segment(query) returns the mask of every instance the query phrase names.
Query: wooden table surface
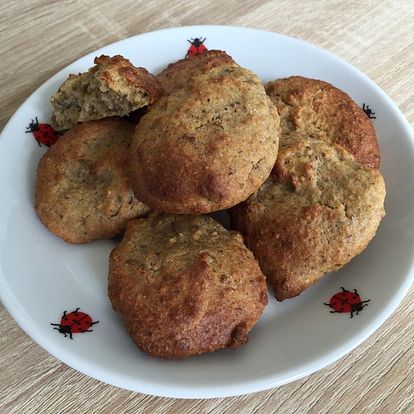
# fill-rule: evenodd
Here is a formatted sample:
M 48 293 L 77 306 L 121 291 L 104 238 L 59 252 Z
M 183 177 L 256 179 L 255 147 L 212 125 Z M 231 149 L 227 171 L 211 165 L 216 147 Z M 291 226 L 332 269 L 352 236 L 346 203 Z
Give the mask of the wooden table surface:
M 63 1 L 0 1 L 0 88 L 2 96 L 0 104 L 0 129 L 31 93 L 53 74 L 81 56 L 107 44 L 133 35 L 162 28 L 198 24 L 223 24 L 260 28 L 300 38 L 332 51 L 366 73 L 395 101 L 410 122 L 414 124 L 414 1 L 328 1 L 270 1 L 260 0 L 238 1 L 109 1 L 105 0 Z M 414 289 L 410 293 L 389 320 L 371 337 L 351 353 L 335 363 L 310 376 L 281 387 L 240 397 L 205 400 L 184 400 L 154 397 L 119 389 L 87 377 L 58 361 L 37 345 L 19 328 L 0 303 L 0 413 L 199 413 L 381 413 L 414 412 L 414 317 Z

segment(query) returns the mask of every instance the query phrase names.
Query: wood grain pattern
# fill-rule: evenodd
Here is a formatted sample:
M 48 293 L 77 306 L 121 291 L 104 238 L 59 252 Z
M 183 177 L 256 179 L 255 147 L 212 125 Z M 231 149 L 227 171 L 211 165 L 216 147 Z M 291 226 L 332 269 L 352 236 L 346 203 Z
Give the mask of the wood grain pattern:
M 2 93 L 0 104 L 0 129 L 31 93 L 54 73 L 81 56 L 109 43 L 136 34 L 167 27 L 195 24 L 222 24 L 246 26 L 269 30 L 301 38 L 327 49 L 358 67 L 380 85 L 397 104 L 413 125 L 414 121 L 414 101 L 412 82 L 414 71 L 414 4 L 413 0 L 403 1 L 295 1 L 187 1 L 116 1 L 101 0 L 65 1 L 39 0 L 38 1 L 0 2 L 0 89 Z M 414 289 L 410 293 L 389 320 L 371 337 L 346 357 L 313 375 L 278 388 L 241 397 L 206 400 L 180 400 L 148 396 L 119 389 L 86 377 L 56 360 L 33 342 L 16 324 L 0 304 L 0 413 L 122 413 L 126 412 L 149 413 L 319 413 L 414 413 L 414 349 Z

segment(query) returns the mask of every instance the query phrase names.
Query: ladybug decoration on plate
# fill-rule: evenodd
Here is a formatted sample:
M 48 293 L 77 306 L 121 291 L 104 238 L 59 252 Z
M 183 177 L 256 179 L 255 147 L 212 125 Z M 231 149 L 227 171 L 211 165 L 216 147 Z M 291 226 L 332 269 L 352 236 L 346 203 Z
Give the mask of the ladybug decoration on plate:
M 368 104 L 363 103 L 362 109 L 368 117 L 370 119 L 376 119 L 376 113 L 372 111 Z
M 91 317 L 87 314 L 83 312 L 79 312 L 79 308 L 78 308 L 68 314 L 65 310 L 61 319 L 60 324 L 51 323 L 52 326 L 58 326 L 53 329 L 60 331 L 66 338 L 68 333 L 71 340 L 73 339 L 72 334 L 82 333 L 87 332 L 93 332 L 89 328 L 93 325 L 98 323 L 100 321 L 93 322 Z
M 356 289 L 354 289 L 354 292 L 349 291 L 342 287 L 341 286 L 342 291 L 337 293 L 330 298 L 330 303 L 323 303 L 333 309 L 329 312 L 334 313 L 350 313 L 350 316 L 352 319 L 355 312 L 357 316 L 361 310 L 362 311 L 364 307 L 368 306 L 368 302 L 370 302 L 370 299 L 362 301 L 361 298 Z
M 31 120 L 31 122 L 26 129 L 25 133 L 33 133 L 34 137 L 37 142 L 39 146 L 44 145 L 49 147 L 53 145 L 60 138 L 61 134 L 54 130 L 52 126 L 48 124 L 39 123 L 36 116 L 35 120 Z
M 190 40 L 186 40 L 190 43 L 190 46 L 187 52 L 186 57 L 189 56 L 194 56 L 205 52 L 208 50 L 204 44 L 206 38 L 202 39 L 201 37 L 199 38 L 191 38 Z

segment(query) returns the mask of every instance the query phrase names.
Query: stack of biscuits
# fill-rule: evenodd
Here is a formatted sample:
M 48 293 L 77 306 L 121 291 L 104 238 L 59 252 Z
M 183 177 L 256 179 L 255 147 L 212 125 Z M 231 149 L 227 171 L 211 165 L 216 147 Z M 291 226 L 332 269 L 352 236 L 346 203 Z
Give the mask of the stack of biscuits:
M 364 250 L 374 235 L 384 214 L 385 185 L 379 170 L 380 153 L 374 129 L 367 116 L 348 95 L 328 83 L 296 76 L 263 84 L 255 74 L 239 65 L 223 51 L 208 51 L 173 63 L 155 77 L 121 56 L 95 58 L 94 66 L 84 73 L 70 76 L 51 99 L 53 128 L 65 133 L 40 161 L 37 173 L 36 192 L 36 210 L 40 219 L 51 232 L 71 243 L 81 243 L 123 235 L 123 239 L 110 254 L 108 292 L 113 308 L 119 313 L 130 336 L 141 350 L 154 357 L 179 359 L 224 348 L 236 349 L 248 341 L 248 334 L 268 303 L 266 279 L 278 301 L 298 295 L 329 272 L 339 269 Z M 232 230 L 228 230 L 207 214 L 228 209 Z

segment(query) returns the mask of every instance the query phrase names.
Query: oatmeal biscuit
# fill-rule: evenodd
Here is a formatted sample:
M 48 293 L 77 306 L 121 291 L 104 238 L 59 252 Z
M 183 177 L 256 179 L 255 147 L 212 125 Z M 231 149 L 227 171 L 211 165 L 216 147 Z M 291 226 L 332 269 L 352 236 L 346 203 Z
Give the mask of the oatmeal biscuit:
M 159 76 L 160 82 L 168 92 L 150 108 L 147 114 L 142 118 L 134 136 L 130 157 L 131 179 L 136 196 L 154 209 L 169 213 L 185 214 L 206 213 L 227 208 L 237 204 L 256 191 L 269 175 L 276 159 L 279 134 L 279 115 L 268 97 L 258 77 L 248 70 L 241 67 L 223 52 L 213 51 L 180 61 L 166 69 L 165 74 Z
M 291 140 L 304 135 L 308 137 L 325 140 L 326 142 L 339 144 L 349 151 L 361 165 L 373 168 L 379 168 L 380 162 L 380 151 L 375 131 L 371 122 L 362 109 L 343 91 L 326 82 L 297 76 L 293 76 L 288 78 L 276 80 L 265 84 L 266 92 L 278 109 L 281 120 L 282 133 L 280 141 L 280 147 L 290 144 Z
M 212 218 L 205 216 L 151 214 L 148 218 L 134 220 L 129 223 L 122 242 L 113 250 L 110 256 L 108 293 L 114 309 L 121 317 L 130 336 L 139 348 L 153 357 L 179 359 L 224 348 L 236 349 L 248 341 L 248 334 L 261 314 L 267 302 L 267 292 L 265 278 L 252 254 L 245 246 L 239 233 L 228 231 Z
M 232 226 L 244 235 L 247 245 L 254 253 L 278 300 L 294 297 L 316 282 L 327 273 L 339 269 L 364 250 L 369 242 L 374 236 L 384 213 L 383 207 L 385 194 L 384 180 L 378 170 L 362 166 L 341 146 L 313 138 L 296 137 L 291 145 L 281 148 L 274 170 L 269 178 L 261 188 L 245 202 L 231 210 Z
M 95 65 L 86 72 L 76 75 L 70 75 L 51 99 L 51 103 L 53 112 L 51 120 L 52 126 L 57 130 L 64 130 L 70 128 L 77 123 L 113 116 L 124 116 L 157 100 L 161 95 L 162 91 L 156 78 L 145 69 L 133 66 L 129 60 L 119 55 L 112 57 L 103 55 L 94 59 Z
M 150 209 L 135 198 L 129 180 L 126 160 L 135 125 L 118 118 L 107 118 L 77 125 L 63 135 L 48 151 L 41 159 L 38 167 L 35 196 L 36 202 L 36 210 L 40 219 L 50 231 L 67 241 L 73 243 L 85 243 L 96 239 L 113 237 L 122 233 L 130 219 L 146 214 Z
M 214 70 L 214 68 L 223 68 L 224 66 L 227 68 L 236 68 L 239 66 L 226 52 L 218 50 L 213 50 L 193 56 L 189 56 L 176 62 L 170 64 L 161 72 L 156 76 L 165 94 L 169 94 L 175 90 L 184 88 L 192 77 L 201 73 Z

